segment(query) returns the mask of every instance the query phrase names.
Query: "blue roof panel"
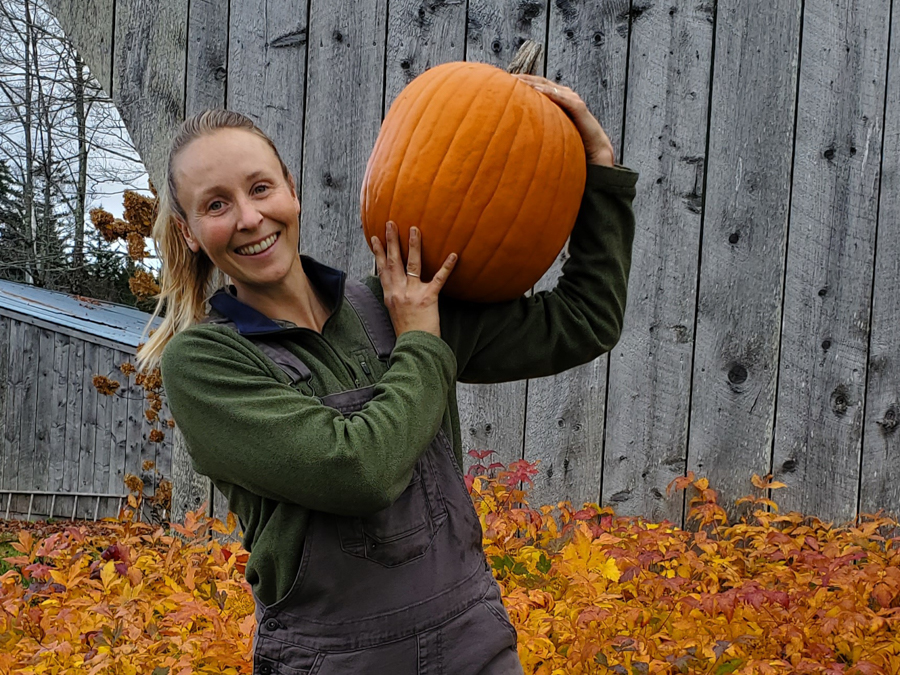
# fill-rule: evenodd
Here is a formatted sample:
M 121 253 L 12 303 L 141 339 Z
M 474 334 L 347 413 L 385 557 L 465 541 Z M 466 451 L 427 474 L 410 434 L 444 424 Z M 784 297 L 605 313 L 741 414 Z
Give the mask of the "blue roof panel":
M 130 346 L 135 348 L 141 341 L 141 335 L 151 315 L 131 307 L 0 279 L 0 315 L 6 310 Z M 154 323 L 154 327 L 160 322 L 158 318 Z

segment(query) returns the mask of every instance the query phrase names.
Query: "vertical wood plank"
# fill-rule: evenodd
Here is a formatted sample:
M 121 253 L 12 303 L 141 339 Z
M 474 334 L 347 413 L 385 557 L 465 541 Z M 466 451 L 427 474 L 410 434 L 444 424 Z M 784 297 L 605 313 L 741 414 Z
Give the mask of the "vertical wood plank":
M 466 33 L 466 60 L 492 64 L 505 70 L 521 45 L 526 39 L 531 39 L 547 47 L 547 20 L 548 2 L 544 0 L 469 0 Z
M 383 105 L 387 0 L 355 0 L 336 4 L 326 0 L 312 0 L 310 4 L 307 85 L 307 103 L 302 181 L 301 249 L 315 258 L 345 271 L 353 278 L 360 278 L 372 272 L 372 256 L 362 236 L 359 195 L 365 167 L 379 130 Z
M 111 93 L 113 34 L 114 0 L 49 0 L 50 7 L 61 27 L 87 65 L 91 73 L 107 93 Z
M 508 464 L 524 457 L 526 413 L 528 384 L 524 381 L 493 385 L 476 385 L 462 384 L 458 386 L 458 397 L 463 449 L 494 450 L 497 454 L 491 459 Z M 544 0 L 522 3 L 511 0 L 470 0 L 468 10 L 465 43 L 467 61 L 482 62 L 506 69 L 521 44 L 527 39 L 535 40 L 547 49 L 547 19 L 548 3 Z M 467 467 L 474 462 L 468 457 L 464 456 Z
M 805 0 L 793 190 L 788 244 L 780 370 L 773 459 L 775 474 L 790 487 L 776 494 L 781 507 L 844 522 L 854 518 L 857 509 L 876 223 L 877 215 L 890 0 Z
M 434 3 L 417 0 L 399 0 L 389 3 L 386 51 L 384 111 L 386 112 L 395 98 L 410 81 L 433 66 L 448 62 L 464 60 L 465 53 L 466 2 L 438 2 Z
M 190 2 L 189 9 L 185 100 L 185 114 L 189 116 L 204 109 L 219 109 L 225 106 L 229 20 L 229 0 L 201 0 Z
M 17 489 L 17 474 L 19 451 L 19 433 L 24 390 L 23 359 L 24 353 L 22 347 L 24 331 L 24 323 L 14 320 L 10 320 L 9 340 L 10 344 L 9 351 L 8 387 L 5 405 L 5 417 L 6 425 L 4 434 L 3 481 L 2 487 L 6 489 Z
M 234 74 L 227 82 L 227 107 L 250 117 L 271 137 L 298 184 L 304 143 L 304 87 L 306 78 L 307 12 L 306 4 L 282 0 L 251 0 L 231 3 L 228 61 L 229 71 Z M 315 129 L 316 135 L 326 140 L 334 130 L 329 123 Z M 331 114 L 341 111 L 339 106 Z
M 107 488 L 103 491 L 112 494 L 126 494 L 127 490 L 124 484 L 125 465 L 128 447 L 127 441 L 129 380 L 121 370 L 121 365 L 130 361 L 130 355 L 117 350 L 111 350 L 112 359 L 110 376 L 121 384 L 109 401 L 110 415 L 110 458 Z M 110 500 L 105 506 L 105 512 L 108 517 L 117 515 L 117 501 Z
M 108 491 L 112 445 L 111 414 L 113 396 L 98 393 L 97 400 L 97 426 L 95 440 L 92 485 L 91 492 L 104 493 Z M 98 363 L 96 373 L 115 381 L 119 381 L 114 363 L 115 350 L 108 347 L 97 347 Z M 104 509 L 106 500 L 102 500 L 98 517 L 106 516 Z
M 554 503 L 560 500 L 570 500 L 576 505 L 601 500 L 601 486 L 608 355 L 590 363 L 552 377 L 529 381 L 524 446 L 525 459 L 541 461 L 530 500 L 535 504 Z M 596 118 L 600 121 L 620 156 L 627 71 L 626 63 L 629 28 L 629 0 L 616 0 L 602 3 L 580 2 L 555 3 L 551 9 L 547 59 L 547 77 L 577 91 Z M 566 247 L 536 287 L 539 291 L 553 289 L 568 253 Z
M 714 17 L 712 4 L 682 5 L 672 2 L 643 3 L 640 14 L 632 20 L 627 111 L 622 162 L 642 172 L 635 204 L 636 230 L 623 337 L 611 354 L 603 482 L 604 502 L 613 503 L 618 513 L 681 523 L 683 499 L 666 497 L 667 484 L 686 470 L 689 396 L 693 351 L 693 334 L 696 305 L 697 261 L 702 211 L 713 26 Z
M 70 338 L 70 353 L 66 373 L 66 414 L 65 457 L 61 488 L 63 492 L 73 493 L 79 491 L 79 471 L 81 464 L 81 444 L 85 386 L 90 386 L 90 375 L 85 367 L 85 342 L 77 338 Z
M 206 502 L 206 514 L 210 513 L 210 504 L 212 497 L 212 484 L 210 480 L 194 472 L 183 436 L 173 430 L 169 430 L 169 435 L 174 437 L 171 466 L 172 470 L 171 478 L 173 487 L 172 522 L 183 522 L 187 512 L 197 510 Z
M 874 513 L 882 509 L 900 518 L 900 392 L 900 295 L 897 291 L 900 286 L 900 66 L 900 13 L 896 4 L 893 10 L 888 65 L 880 196 L 874 278 L 865 421 L 861 468 L 859 509 L 861 513 Z
M 37 333 L 36 338 L 38 342 L 36 369 L 36 394 L 34 440 L 34 471 L 32 480 L 34 490 L 48 491 L 50 475 L 49 468 L 51 460 L 50 445 L 52 441 L 51 421 L 55 409 L 54 400 L 54 356 L 55 336 L 53 332 L 40 328 Z M 49 498 L 36 496 L 32 505 L 34 515 L 47 513 L 46 508 L 49 504 Z
M 99 373 L 100 361 L 100 347 L 90 342 L 84 342 L 81 428 L 80 441 L 78 449 L 78 474 L 77 493 L 94 492 L 94 483 L 95 461 L 98 415 L 98 402 L 99 394 L 92 383 L 93 376 Z M 81 518 L 92 517 L 92 505 L 85 499 L 80 499 L 77 506 L 76 517 Z
M 134 383 L 135 377 L 133 374 L 128 380 L 127 401 L 126 446 L 124 472 L 143 479 L 142 454 L 145 439 L 143 434 L 145 404 L 142 387 Z M 136 358 L 132 355 L 129 360 L 132 364 L 136 365 Z M 123 494 L 127 493 L 127 489 L 122 485 Z
M 184 114 L 186 46 L 188 0 L 129 0 L 118 2 L 116 7 L 113 82 L 113 96 L 131 137 L 154 183 L 159 184 L 164 180 L 166 157 L 169 140 L 176 125 L 182 120 Z
M 63 476 L 70 470 L 66 463 L 66 429 L 68 405 L 67 390 L 68 386 L 67 381 L 70 357 L 73 351 L 74 338 L 58 333 L 53 333 L 53 361 L 51 377 L 52 394 L 49 415 L 50 434 L 49 443 L 49 459 L 46 466 L 48 474 L 47 490 L 58 492 L 63 491 Z
M 726 506 L 751 490 L 750 479 L 753 473 L 766 474 L 770 468 L 786 233 L 789 202 L 801 10 L 801 0 L 792 0 L 775 5 L 723 0 L 717 3 L 717 26 L 711 103 L 706 205 L 702 245 L 689 439 L 688 468 L 708 478 Z
M 7 400 L 11 395 L 11 385 L 9 380 L 11 319 L 0 315 L 0 488 L 5 487 L 4 475 L 7 451 L 6 442 L 7 417 L 8 413 L 6 406 Z
M 16 484 L 16 488 L 28 490 L 35 488 L 35 455 L 38 444 L 36 439 L 39 368 L 40 356 L 40 329 L 26 322 L 23 326 L 21 341 L 22 357 L 22 398 L 20 404 L 20 422 L 18 430 Z M 14 504 L 20 505 L 14 509 L 27 511 L 28 498 L 13 499 Z

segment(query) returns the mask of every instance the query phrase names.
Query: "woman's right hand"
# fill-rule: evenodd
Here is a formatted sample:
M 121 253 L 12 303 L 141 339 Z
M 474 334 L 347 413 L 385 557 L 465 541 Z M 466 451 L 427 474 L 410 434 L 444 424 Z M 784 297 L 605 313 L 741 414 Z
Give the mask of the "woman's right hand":
M 378 237 L 372 237 L 372 247 L 376 262 L 376 272 L 384 290 L 384 302 L 389 312 L 397 336 L 407 331 L 420 330 L 440 336 L 440 319 L 438 309 L 438 295 L 456 264 L 457 255 L 452 252 L 430 282 L 424 282 L 418 277 L 421 273 L 421 233 L 417 227 L 410 228 L 408 264 L 404 270 L 396 225 L 389 221 L 386 226 L 386 251 Z

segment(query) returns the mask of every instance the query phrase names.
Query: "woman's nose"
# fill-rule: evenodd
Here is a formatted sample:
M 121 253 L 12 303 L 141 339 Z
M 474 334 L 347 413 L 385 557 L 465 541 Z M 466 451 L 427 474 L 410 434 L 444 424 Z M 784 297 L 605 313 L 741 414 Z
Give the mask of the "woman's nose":
M 251 229 L 256 227 L 262 222 L 263 217 L 253 201 L 245 197 L 238 199 L 238 221 L 237 225 L 238 229 Z

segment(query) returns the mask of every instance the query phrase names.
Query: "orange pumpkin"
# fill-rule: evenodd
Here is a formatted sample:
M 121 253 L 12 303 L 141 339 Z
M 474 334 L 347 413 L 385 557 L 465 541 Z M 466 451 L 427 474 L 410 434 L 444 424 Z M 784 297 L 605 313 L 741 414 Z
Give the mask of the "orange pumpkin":
M 388 220 L 397 223 L 404 259 L 407 255 L 409 227 L 418 226 L 423 234 L 423 280 L 429 280 L 452 251 L 460 257 L 442 293 L 459 299 L 486 302 L 509 300 L 523 295 L 546 272 L 565 243 L 574 225 L 585 185 L 586 156 L 579 132 L 563 110 L 547 97 L 499 68 L 480 63 L 456 62 L 436 66 L 417 77 L 398 95 L 386 116 L 367 165 L 361 192 L 361 216 L 367 243 L 376 235 L 383 241 Z

